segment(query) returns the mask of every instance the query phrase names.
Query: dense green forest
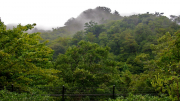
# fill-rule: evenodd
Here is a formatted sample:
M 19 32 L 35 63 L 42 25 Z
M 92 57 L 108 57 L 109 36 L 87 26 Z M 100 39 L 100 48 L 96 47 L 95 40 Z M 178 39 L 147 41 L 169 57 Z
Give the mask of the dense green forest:
M 118 101 L 133 101 L 134 99 L 142 101 L 152 100 L 175 101 L 180 100 L 180 80 L 179 76 L 180 72 L 180 25 L 178 25 L 180 21 L 180 16 L 171 15 L 169 18 L 158 12 L 152 13 L 136 14 L 129 16 L 122 16 L 115 10 L 112 14 L 110 8 L 104 7 L 98 7 L 94 9 L 89 9 L 83 12 L 76 18 L 71 18 L 66 22 L 64 27 L 53 28 L 53 31 L 45 31 L 34 28 L 36 24 L 29 24 L 25 26 L 20 25 L 20 24 L 12 29 L 7 29 L 5 23 L 0 21 L 0 100 L 2 97 L 2 101 L 7 101 L 7 97 L 12 100 L 11 97 L 14 96 L 14 101 L 20 98 L 19 100 L 25 101 L 29 99 L 34 100 L 60 100 L 61 97 L 42 96 L 39 94 L 61 94 L 63 85 L 66 88 L 65 93 L 78 94 L 82 94 L 82 92 L 90 94 L 110 94 L 114 84 L 116 94 L 123 94 L 123 96 L 116 96 Z M 91 97 L 89 96 L 76 98 L 67 96 L 65 100 L 70 101 L 82 100 L 87 101 L 93 100 L 104 101 L 104 100 L 115 101 L 108 96 Z M 9 88 L 13 83 L 14 88 L 15 88 L 13 93 Z M 33 33 L 27 33 L 28 30 L 32 30 Z

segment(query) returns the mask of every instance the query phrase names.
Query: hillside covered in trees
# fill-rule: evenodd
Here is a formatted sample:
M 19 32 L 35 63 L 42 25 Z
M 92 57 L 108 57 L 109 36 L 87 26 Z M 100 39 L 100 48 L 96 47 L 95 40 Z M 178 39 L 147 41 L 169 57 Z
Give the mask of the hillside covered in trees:
M 164 99 L 167 101 L 175 101 L 179 100 L 180 78 L 179 79 L 180 69 L 180 27 L 178 24 L 180 21 L 180 16 L 171 15 L 169 18 L 158 12 L 152 13 L 136 14 L 128 16 L 121 16 L 116 10 L 112 13 L 110 8 L 104 7 L 98 7 L 94 9 L 89 9 L 83 12 L 76 18 L 71 18 L 66 22 L 64 27 L 55 28 L 51 31 L 46 31 L 35 29 L 33 29 L 36 24 L 29 24 L 25 26 L 18 25 L 17 28 L 7 29 L 3 22 L 0 22 L 0 89 L 5 89 L 13 84 L 16 89 L 15 92 L 21 94 L 25 92 L 30 95 L 45 94 L 60 94 L 63 92 L 57 89 L 51 90 L 46 88 L 56 88 L 64 86 L 66 89 L 66 93 L 76 94 L 80 94 L 83 92 L 90 94 L 111 94 L 113 85 L 117 86 L 116 94 L 124 94 L 123 97 L 119 97 L 120 101 L 127 98 L 128 100 L 128 93 L 130 97 L 142 94 L 149 97 L 156 95 L 157 99 L 161 100 Z M 93 97 L 87 96 L 78 98 L 70 97 L 65 98 L 69 101 L 83 100 L 87 101 L 94 100 L 98 100 L 102 101 L 107 100 L 111 100 L 109 96 Z M 8 89 L 0 93 L 0 98 L 5 98 L 5 92 L 6 94 Z M 46 96 L 44 100 L 56 100 L 52 97 Z M 26 32 L 31 28 L 33 33 L 29 34 Z M 40 99 L 45 97 L 43 95 Z

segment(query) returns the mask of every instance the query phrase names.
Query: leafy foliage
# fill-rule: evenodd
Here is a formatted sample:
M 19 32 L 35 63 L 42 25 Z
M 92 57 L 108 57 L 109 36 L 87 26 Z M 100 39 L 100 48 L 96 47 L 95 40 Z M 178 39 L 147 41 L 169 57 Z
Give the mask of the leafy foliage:
M 137 95 L 129 94 L 129 96 L 125 98 L 123 97 L 119 97 L 114 100 L 112 99 L 107 100 L 109 101 L 171 101 L 171 99 L 170 98 L 163 95 L 161 95 L 161 97 L 146 95 Z
M 124 94 L 124 96 L 115 99 L 119 101 L 148 100 L 162 100 L 167 101 L 171 100 L 175 101 L 179 100 L 179 75 L 180 71 L 179 67 L 180 53 L 180 30 L 179 32 L 180 27 L 177 23 L 179 22 L 179 16 L 172 15 L 170 19 L 163 15 L 163 13 L 156 12 L 153 14 L 148 13 L 122 17 L 117 11 L 111 14 L 111 9 L 106 7 L 98 7 L 94 9 L 89 9 L 80 14 L 77 18 L 71 18 L 66 22 L 64 27 L 53 28 L 53 31 L 40 31 L 43 33 L 34 33 L 30 34 L 26 33 L 29 29 L 33 29 L 36 24 L 29 24 L 25 26 L 19 25 L 11 30 L 6 30 L 6 26 L 1 21 L 0 23 L 0 86 L 9 86 L 13 83 L 17 91 L 21 92 L 26 91 L 28 94 L 22 94 L 11 93 L 5 90 L 1 90 L 5 96 L 4 92 L 12 95 L 15 99 L 14 94 L 23 98 L 30 96 L 29 93 L 33 93 L 32 90 L 37 90 L 42 93 L 60 94 L 63 92 L 58 89 L 51 89 L 51 87 L 60 87 L 64 86 L 66 88 L 65 92 L 69 94 L 81 94 L 85 92 L 89 94 L 110 94 L 113 92 L 111 88 L 115 85 L 116 89 L 115 90 L 116 94 Z M 103 101 L 108 99 L 110 97 L 98 97 L 94 98 L 89 96 L 84 97 L 80 96 L 79 98 L 66 97 L 67 100 L 98 100 Z M 153 94 L 158 95 L 161 97 L 151 96 Z M 34 28 L 33 32 L 35 32 L 39 30 Z M 46 40 L 50 40 L 48 44 Z M 58 100 L 62 99 L 60 96 Z M 49 96 L 47 99 L 51 99 Z
M 40 85 L 46 84 L 51 81 L 57 78 L 56 76 L 51 74 L 54 74 L 60 72 L 51 68 L 53 65 L 51 61 L 52 60 L 53 50 L 46 46 L 46 42 L 42 43 L 39 42 L 40 38 L 41 39 L 39 35 L 41 33 L 35 33 L 31 34 L 23 33 L 23 31 L 27 31 L 28 29 L 32 29 L 35 24 L 31 25 L 29 24 L 25 26 L 18 25 L 17 28 L 13 28 L 13 30 L 6 30 L 6 26 L 1 22 L 0 23 L 0 64 L 0 77 L 0 82 L 1 80 L 0 85 L 3 86 L 8 86 L 12 84 L 13 84 L 21 89 L 18 90 L 25 90 L 27 89 L 23 87 L 29 86 Z M 38 81 L 40 82 L 35 82 Z
M 49 101 L 49 100 L 53 101 L 53 99 L 51 97 L 47 96 L 35 95 L 24 93 L 19 94 L 14 92 L 10 92 L 6 90 L 1 90 L 0 93 L 0 97 L 1 101 Z

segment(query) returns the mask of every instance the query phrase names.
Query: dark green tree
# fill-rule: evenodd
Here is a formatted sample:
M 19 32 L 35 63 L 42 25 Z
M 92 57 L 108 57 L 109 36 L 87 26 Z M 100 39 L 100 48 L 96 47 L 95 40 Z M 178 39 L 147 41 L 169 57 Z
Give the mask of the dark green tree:
M 85 27 L 84 25 L 86 33 L 90 32 L 93 33 L 96 37 L 100 36 L 98 35 L 105 30 L 104 27 L 104 25 L 99 25 L 95 22 L 91 21 L 89 23 L 85 23 Z
M 67 50 L 65 54 L 61 54 L 56 61 L 55 66 L 55 68 L 61 71 L 62 71 L 59 75 L 59 77 L 63 77 L 63 80 L 69 85 L 69 89 L 72 89 L 78 87 L 78 92 L 85 90 L 89 87 L 99 87 L 103 85 L 104 85 L 104 89 L 103 87 L 102 90 L 105 90 L 105 88 L 111 86 L 115 84 L 119 85 L 120 83 L 119 78 L 120 80 L 119 71 L 117 66 L 117 62 L 110 60 L 108 60 L 109 47 L 101 47 L 98 45 L 97 44 L 84 41 L 80 41 L 77 46 L 71 47 Z M 99 93 L 95 90 L 93 89 L 88 92 L 95 93 Z M 105 92 L 109 92 L 108 89 L 107 91 L 103 91 Z

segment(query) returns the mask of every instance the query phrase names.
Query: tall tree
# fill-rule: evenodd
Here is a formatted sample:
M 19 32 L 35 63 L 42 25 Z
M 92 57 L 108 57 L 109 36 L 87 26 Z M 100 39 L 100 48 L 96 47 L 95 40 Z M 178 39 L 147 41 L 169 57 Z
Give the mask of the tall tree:
M 113 86 L 110 84 L 118 84 L 119 80 L 119 73 L 118 69 L 117 64 L 115 61 L 109 60 L 107 59 L 109 51 L 109 48 L 107 47 L 103 48 L 98 45 L 97 44 L 84 41 L 80 41 L 77 46 L 71 47 L 67 50 L 65 54 L 61 54 L 56 61 L 55 66 L 55 68 L 59 70 L 63 72 L 58 75 L 61 77 L 63 77 L 64 81 L 73 87 L 82 87 L 78 89 L 80 90 L 79 91 L 86 88 L 87 87 L 97 86 L 96 87 L 103 85 L 107 86 Z M 93 90 L 90 91 L 93 92 Z
M 99 25 L 95 22 L 91 21 L 87 23 L 85 23 L 85 27 L 84 25 L 86 33 L 91 32 L 97 37 L 99 36 L 99 34 L 105 30 L 104 27 L 104 25 Z
M 8 86 L 9 85 L 14 84 L 15 87 L 19 87 L 20 89 L 18 90 L 23 90 L 21 89 L 27 90 L 27 87 L 26 89 L 22 88 L 28 85 L 32 86 L 37 85 L 46 84 L 55 79 L 53 75 L 50 74 L 59 72 L 53 69 L 48 69 L 52 67 L 51 59 L 52 61 L 53 50 L 46 46 L 46 42 L 42 43 L 39 42 L 40 38 L 40 33 L 34 33 L 30 34 L 26 33 L 23 33 L 23 31 L 27 31 L 28 29 L 32 29 L 36 24 L 23 26 L 19 24 L 17 28 L 13 28 L 13 30 L 6 30 L 6 27 L 3 22 L 0 22 L 0 73 L 0 85 L 4 86 Z M 46 79 L 41 79 L 44 78 Z
M 180 56 L 180 36 L 180 32 L 178 31 L 172 36 L 168 33 L 160 38 L 159 37 L 158 43 L 159 41 L 158 45 L 152 45 L 153 49 L 154 47 L 154 51 L 153 53 L 157 54 L 154 60 L 149 61 L 149 63 L 144 67 L 147 68 L 148 68 L 149 74 L 154 75 L 154 76 L 151 83 L 154 88 L 162 94 L 164 94 L 168 93 L 171 99 L 174 100 L 179 100 L 179 85 L 180 81 L 179 77 L 180 69 L 179 70 L 180 62 L 179 64 Z

